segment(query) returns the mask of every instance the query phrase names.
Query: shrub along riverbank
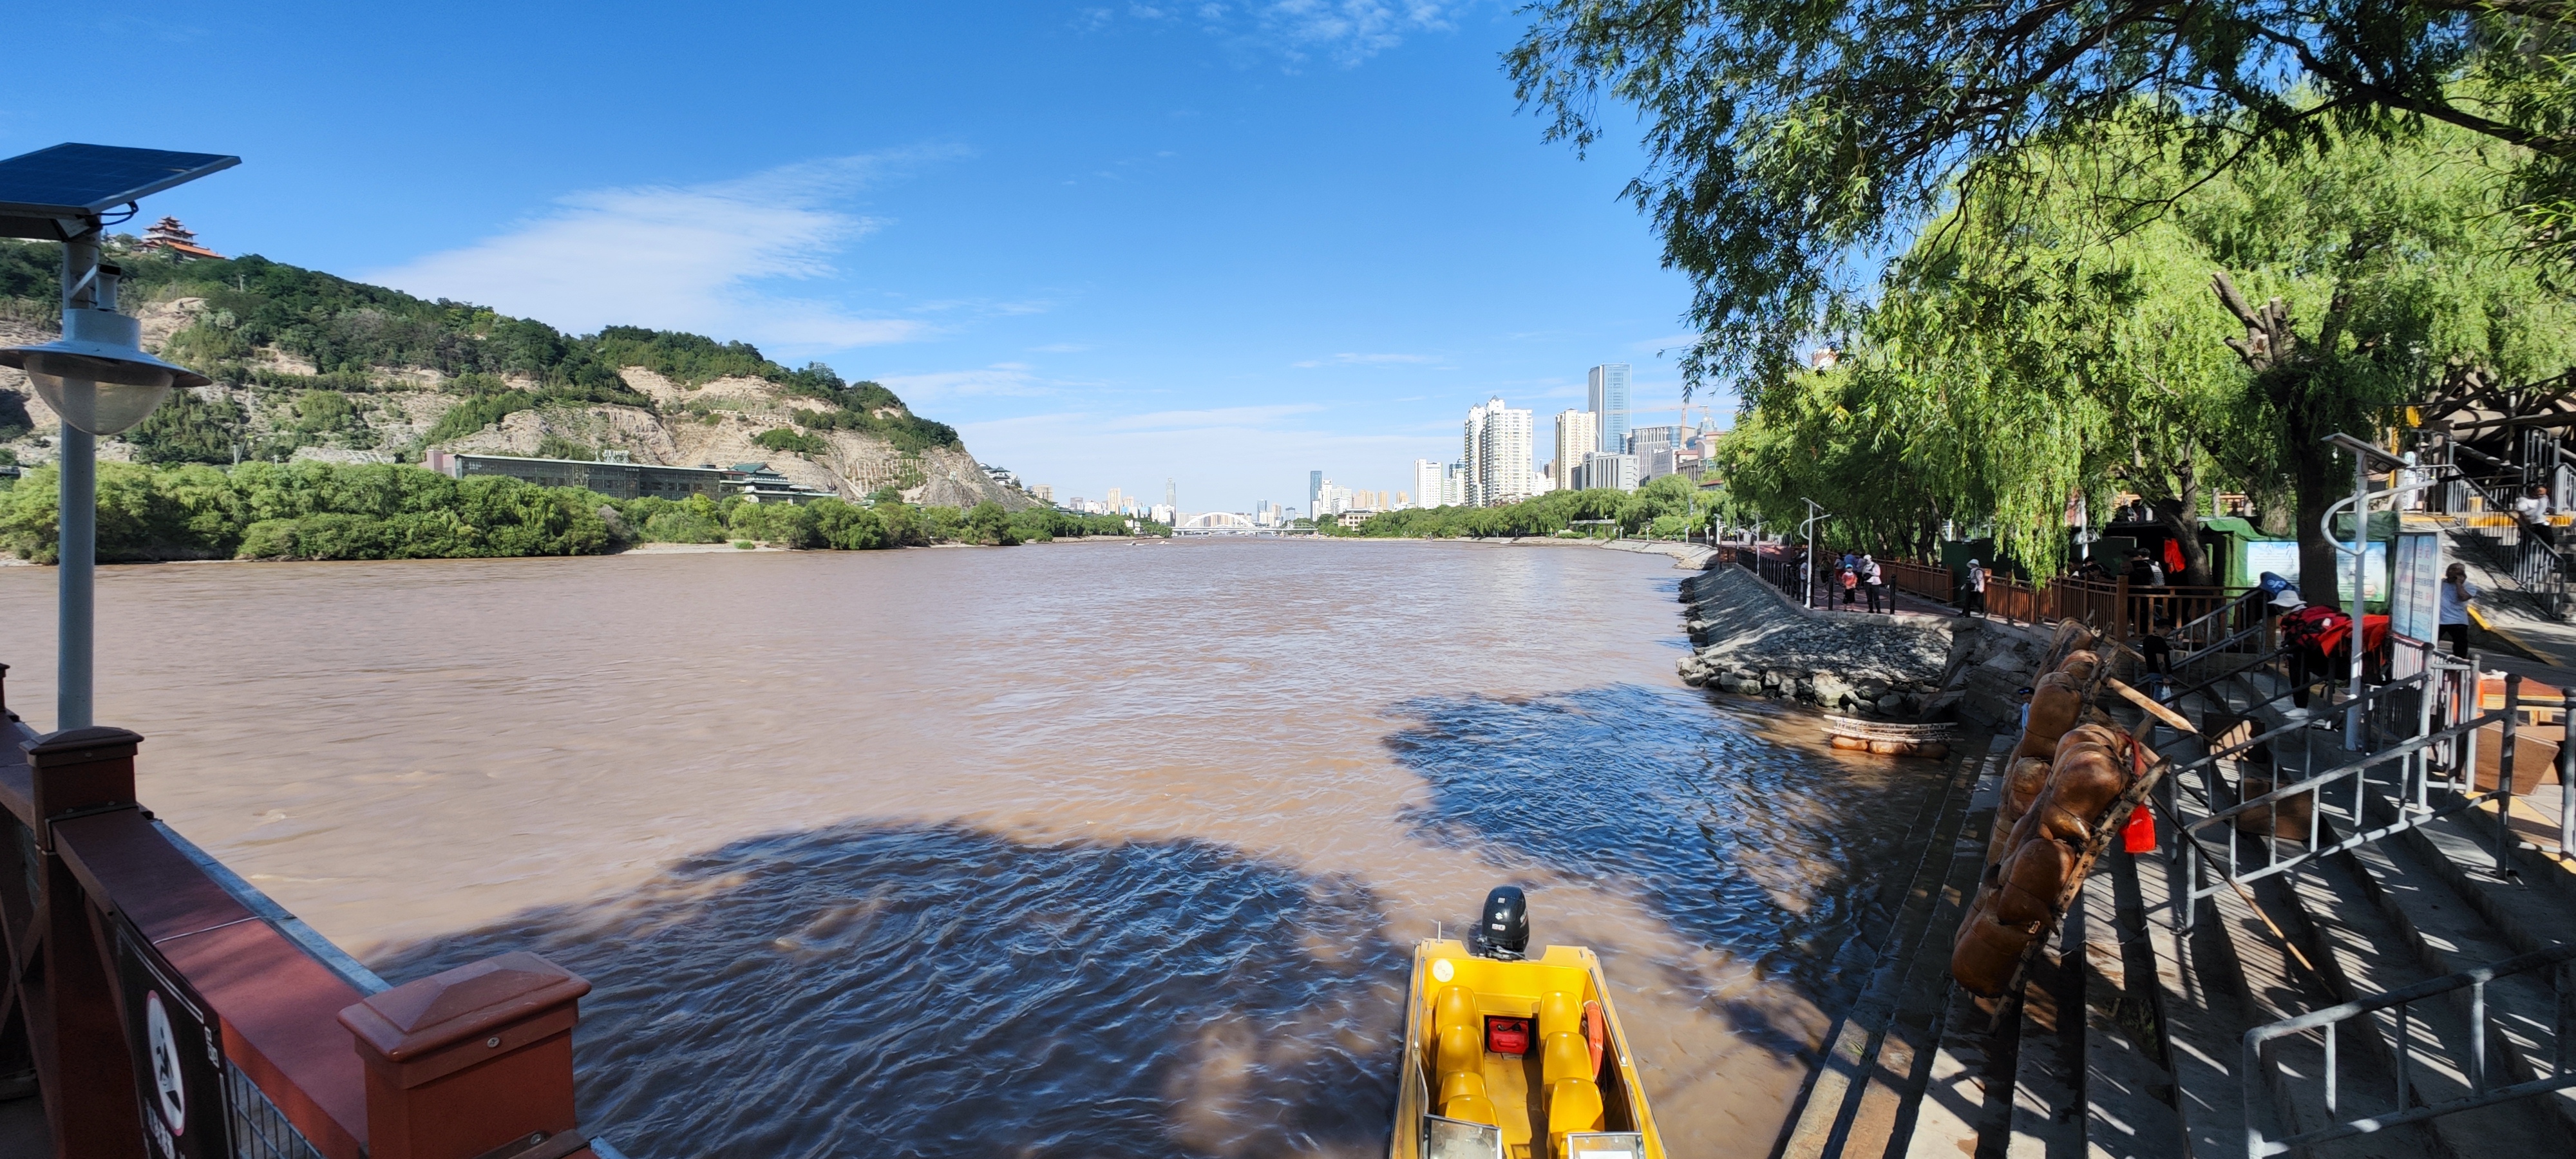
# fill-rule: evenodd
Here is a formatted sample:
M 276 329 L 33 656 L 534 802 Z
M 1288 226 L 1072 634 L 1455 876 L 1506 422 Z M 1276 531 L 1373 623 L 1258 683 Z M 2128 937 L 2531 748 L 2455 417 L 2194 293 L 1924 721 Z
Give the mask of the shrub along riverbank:
M 1686 531 L 1706 527 L 1711 510 L 1694 508 L 1692 480 L 1677 474 L 1654 479 L 1634 493 L 1603 489 L 1553 492 L 1517 503 L 1490 507 L 1450 506 L 1393 511 L 1373 516 L 1356 529 L 1344 530 L 1327 522 L 1321 529 L 1327 534 L 1361 537 L 1417 538 L 1546 536 L 1569 530 L 1575 521 L 1615 520 L 1623 534 L 1679 539 Z M 1597 530 L 1606 537 L 1606 528 L 1574 529 Z
M 103 561 L 214 559 L 407 559 L 599 554 L 639 543 L 753 541 L 798 548 L 865 550 L 953 542 L 1007 545 L 1065 537 L 1129 534 L 1124 519 L 1041 509 L 1010 513 L 989 502 L 970 509 L 912 506 L 883 491 L 868 506 L 830 498 L 808 504 L 754 504 L 737 496 L 617 501 L 581 488 L 546 488 L 499 476 L 458 480 L 415 466 L 247 463 L 229 469 L 198 465 L 159 468 L 125 463 L 99 464 L 97 557 Z M 45 466 L 0 491 L 0 550 L 40 563 L 56 562 L 57 483 L 55 469 Z M 1146 534 L 1169 534 L 1161 525 L 1143 524 Z

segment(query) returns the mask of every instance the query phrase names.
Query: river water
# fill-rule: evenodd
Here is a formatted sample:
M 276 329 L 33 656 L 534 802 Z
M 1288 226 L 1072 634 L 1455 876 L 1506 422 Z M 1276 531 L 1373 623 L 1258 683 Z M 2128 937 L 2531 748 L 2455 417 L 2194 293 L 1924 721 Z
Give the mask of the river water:
M 1383 1154 L 1411 943 L 1464 922 L 1495 883 L 1529 888 L 1537 940 L 1585 943 L 1602 951 L 1666 1141 L 1677 1157 L 1767 1154 L 1826 1029 L 1861 981 L 1836 951 L 1881 933 L 1892 850 L 1934 778 L 1927 765 L 1843 757 L 1802 738 L 1813 726 L 1684 688 L 1678 575 L 1660 555 L 1456 544 L 1238 541 L 876 552 L 635 555 L 588 559 L 119 567 L 100 572 L 98 719 L 145 733 L 140 791 L 159 815 L 396 982 L 510 949 L 534 949 L 593 980 L 578 1041 L 584 1126 L 636 1156 Z M 9 700 L 35 724 L 50 721 L 52 570 L 0 568 Z

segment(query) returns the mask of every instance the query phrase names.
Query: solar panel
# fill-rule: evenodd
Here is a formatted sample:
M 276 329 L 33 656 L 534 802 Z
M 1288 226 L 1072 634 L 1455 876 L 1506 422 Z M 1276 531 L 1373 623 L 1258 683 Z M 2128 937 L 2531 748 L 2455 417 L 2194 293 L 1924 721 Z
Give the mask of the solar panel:
M 71 143 L 66 143 L 0 161 L 0 236 L 53 237 L 61 233 L 55 222 L 85 218 L 240 163 L 234 156 Z

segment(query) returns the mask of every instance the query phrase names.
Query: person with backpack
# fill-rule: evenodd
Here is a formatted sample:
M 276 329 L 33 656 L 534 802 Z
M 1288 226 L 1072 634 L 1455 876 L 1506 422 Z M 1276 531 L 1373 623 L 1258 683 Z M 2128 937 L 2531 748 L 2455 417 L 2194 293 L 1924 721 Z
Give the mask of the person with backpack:
M 1985 614 L 1985 594 L 1989 574 L 1980 561 L 1972 558 L 1967 564 L 1960 603 L 1961 616 Z

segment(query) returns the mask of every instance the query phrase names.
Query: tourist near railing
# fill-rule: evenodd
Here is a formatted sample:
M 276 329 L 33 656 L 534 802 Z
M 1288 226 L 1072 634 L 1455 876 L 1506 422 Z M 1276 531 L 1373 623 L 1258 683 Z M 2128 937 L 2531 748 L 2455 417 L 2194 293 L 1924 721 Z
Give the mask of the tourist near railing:
M 242 1156 L 251 1159 L 620 1159 L 611 1147 L 583 1138 L 575 1117 L 570 1036 L 588 983 L 531 953 L 511 953 L 392 988 L 156 819 L 135 798 L 135 759 L 142 736 L 107 726 L 38 735 L 9 713 L 0 691 L 0 837 L 19 865 L 0 875 L 0 926 L 9 956 L 4 999 L 16 1014 L 0 1041 L 0 1070 L 32 1068 L 58 1155 Z

